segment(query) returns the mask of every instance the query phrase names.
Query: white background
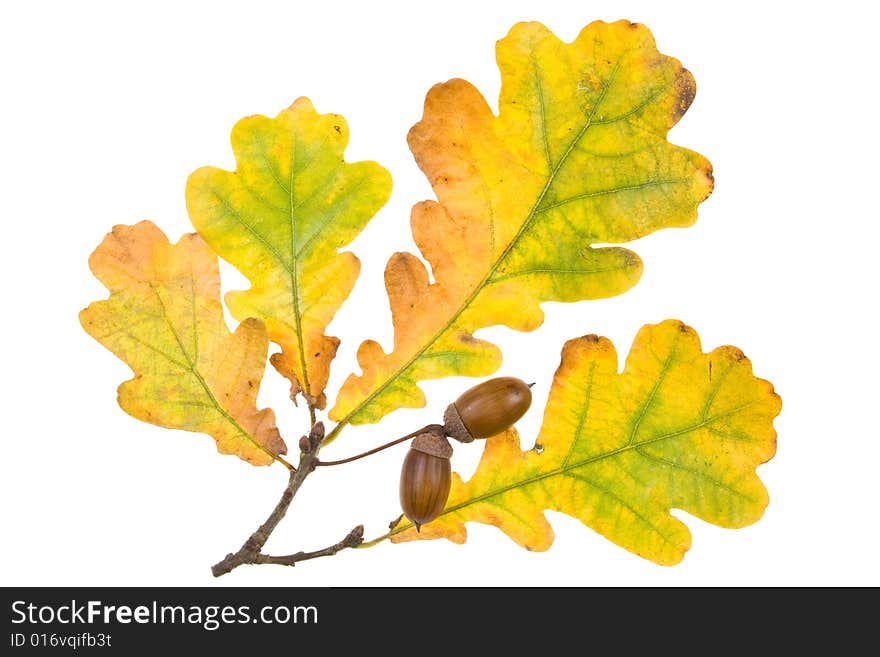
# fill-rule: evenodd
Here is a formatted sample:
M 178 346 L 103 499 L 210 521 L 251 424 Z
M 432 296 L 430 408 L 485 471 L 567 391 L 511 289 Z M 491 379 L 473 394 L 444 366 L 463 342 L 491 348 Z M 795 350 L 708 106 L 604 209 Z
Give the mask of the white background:
M 878 214 L 875 13 L 870 3 L 497 2 L 446 2 L 4 3 L 0 15 L 0 217 L 2 221 L 2 369 L 3 429 L 0 564 L 1 585 L 527 585 L 578 586 L 879 585 L 878 549 L 877 281 Z M 228 139 L 234 121 L 249 114 L 274 115 L 302 94 L 310 97 L 319 111 L 344 114 L 352 132 L 346 160 L 377 159 L 394 175 L 392 199 L 350 247 L 363 260 L 360 280 L 328 331 L 343 339 L 328 389 L 331 397 L 354 366 L 359 341 L 372 336 L 391 349 L 390 317 L 382 284 L 383 265 L 395 250 L 414 250 L 408 227 L 409 207 L 432 194 L 404 142 L 431 84 L 460 76 L 475 84 L 495 108 L 500 84 L 493 46 L 519 20 L 540 20 L 568 42 L 592 19 L 641 21 L 651 29 L 662 52 L 679 58 L 695 75 L 699 93 L 670 140 L 706 155 L 714 165 L 716 188 L 691 229 L 662 231 L 630 245 L 645 260 L 644 278 L 631 292 L 606 301 L 544 305 L 548 320 L 538 331 L 522 334 L 498 327 L 477 333 L 504 347 L 503 373 L 537 381 L 534 407 L 519 424 L 524 446 L 532 446 L 562 342 L 590 332 L 610 337 L 623 357 L 640 325 L 678 317 L 698 330 L 705 350 L 734 343 L 751 358 L 756 375 L 771 380 L 783 399 L 776 458 L 758 469 L 772 500 L 762 520 L 747 528 L 727 531 L 675 510 L 693 533 L 693 546 L 679 566 L 661 567 L 634 556 L 567 516 L 548 512 L 557 539 L 549 552 L 529 554 L 493 527 L 470 524 L 467 545 L 439 541 L 380 546 L 290 567 L 245 567 L 214 581 L 208 567 L 244 541 L 274 505 L 287 479 L 282 467 L 256 468 L 217 452 L 210 437 L 141 424 L 116 407 L 115 390 L 131 371 L 81 329 L 76 313 L 107 292 L 88 272 L 87 257 L 114 224 L 153 219 L 174 241 L 190 230 L 183 195 L 187 174 L 203 164 L 235 168 Z M 375 537 L 398 512 L 397 478 L 405 447 L 311 477 L 266 549 L 280 554 L 329 546 L 359 522 Z M 474 380 L 453 378 L 425 383 L 429 407 L 395 412 L 379 425 L 348 428 L 323 456 L 340 459 L 437 419 L 447 403 Z M 294 449 L 305 417 L 287 402 L 284 381 L 269 368 L 259 404 L 274 407 L 289 445 Z M 467 476 L 477 464 L 479 445 L 456 450 L 455 464 Z M 247 286 L 240 275 L 223 265 L 224 290 Z

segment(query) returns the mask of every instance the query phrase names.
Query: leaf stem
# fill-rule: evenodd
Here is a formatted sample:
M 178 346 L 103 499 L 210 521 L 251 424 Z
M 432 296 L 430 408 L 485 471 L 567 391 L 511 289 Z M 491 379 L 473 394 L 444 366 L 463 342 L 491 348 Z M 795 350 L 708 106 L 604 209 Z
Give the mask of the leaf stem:
M 328 444 L 337 438 L 341 430 L 349 423 L 343 420 L 336 424 L 334 427 L 326 437 L 324 444 Z
M 429 424 L 415 431 L 372 449 L 354 456 L 343 459 L 331 461 L 316 461 L 315 466 L 333 466 L 351 462 L 376 453 L 410 439 L 423 432 L 431 431 L 444 430 L 443 425 L 435 424 Z
M 367 548 L 372 547 L 384 541 L 389 539 L 395 535 L 411 528 L 415 527 L 415 525 L 405 519 L 403 515 L 401 515 L 388 524 L 389 531 L 368 541 L 363 541 L 356 547 L 361 548 Z
M 368 541 L 363 541 L 356 547 L 361 548 L 367 548 L 375 546 L 384 541 L 389 539 L 395 532 L 390 532 L 385 534 Z

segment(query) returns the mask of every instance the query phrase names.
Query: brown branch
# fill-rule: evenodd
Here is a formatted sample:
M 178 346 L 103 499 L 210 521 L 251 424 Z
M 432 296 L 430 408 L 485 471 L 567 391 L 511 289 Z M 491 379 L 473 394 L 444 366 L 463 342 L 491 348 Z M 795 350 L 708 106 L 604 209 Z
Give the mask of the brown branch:
M 290 471 L 288 483 L 280 499 L 266 521 L 248 538 L 237 552 L 228 554 L 210 569 L 215 578 L 224 575 L 241 565 L 248 564 L 269 564 L 293 566 L 298 562 L 336 554 L 343 549 L 359 547 L 364 543 L 364 528 L 361 524 L 354 528 L 338 543 L 322 549 L 310 552 L 302 551 L 287 555 L 266 555 L 262 550 L 272 533 L 283 518 L 298 491 L 310 473 L 318 466 L 336 465 L 350 462 L 378 452 L 409 439 L 423 432 L 433 430 L 443 431 L 443 425 L 429 425 L 395 440 L 360 454 L 336 461 L 320 461 L 317 456 L 325 436 L 322 422 L 315 422 L 308 436 L 304 436 L 298 441 L 301 454 L 297 469 L 284 462 Z
M 334 555 L 343 549 L 356 547 L 363 542 L 364 529 L 363 525 L 359 525 L 354 528 L 339 542 L 329 547 L 319 550 L 311 552 L 298 552 L 294 554 L 281 556 L 277 556 L 261 554 L 256 555 L 253 563 L 260 564 L 271 564 L 293 566 L 298 562 L 321 557 Z
M 261 550 L 278 524 L 286 513 L 294 497 L 308 475 L 313 471 L 317 461 L 318 452 L 324 436 L 324 428 L 322 423 L 318 422 L 313 427 L 307 439 L 309 449 L 302 454 L 298 469 L 290 471 L 288 483 L 279 501 L 265 522 L 248 538 L 237 552 L 227 554 L 225 558 L 214 565 L 211 570 L 213 575 L 217 577 L 224 575 L 240 565 L 257 563 L 257 557 L 261 556 Z
M 323 461 L 319 460 L 314 464 L 317 466 L 333 466 L 348 463 L 371 455 L 400 443 L 416 436 L 421 433 L 431 431 L 444 431 L 443 425 L 435 424 L 429 424 L 422 428 L 365 452 L 343 459 L 332 461 Z

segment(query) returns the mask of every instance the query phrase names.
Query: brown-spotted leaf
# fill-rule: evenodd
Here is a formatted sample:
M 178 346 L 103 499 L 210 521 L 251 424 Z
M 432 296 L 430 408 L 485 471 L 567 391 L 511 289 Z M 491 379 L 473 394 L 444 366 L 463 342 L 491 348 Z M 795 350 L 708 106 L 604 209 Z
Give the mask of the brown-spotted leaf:
M 357 356 L 363 373 L 347 378 L 330 415 L 341 424 L 375 422 L 396 408 L 425 405 L 418 381 L 453 375 L 482 376 L 495 371 L 502 360 L 497 346 L 472 336 L 477 329 L 501 324 L 517 330 L 531 331 L 543 323 L 542 302 L 594 299 L 621 294 L 637 282 L 643 267 L 635 252 L 609 245 L 631 241 L 661 228 L 689 226 L 696 220 L 698 204 L 710 194 L 713 185 L 710 162 L 695 152 L 669 143 L 665 137 L 695 97 L 695 80 L 677 59 L 659 53 L 650 32 L 643 25 L 622 22 L 589 24 L 572 43 L 563 43 L 540 23 L 519 23 L 496 46 L 502 83 L 497 117 L 477 89 L 459 78 L 432 87 L 425 101 L 423 119 L 410 130 L 408 142 L 417 162 L 432 185 L 438 200 L 419 203 L 412 209 L 411 226 L 415 242 L 430 265 L 436 282 L 430 283 L 425 265 L 414 255 L 399 252 L 390 259 L 385 274 L 394 327 L 394 348 L 388 354 L 374 341 L 363 342 Z
M 769 499 L 755 468 L 775 455 L 776 435 L 772 422 L 782 406 L 770 383 L 754 376 L 750 362 L 736 347 L 722 346 L 704 355 L 696 332 L 680 322 L 671 320 L 642 328 L 631 347 L 623 372 L 619 373 L 617 353 L 609 340 L 591 335 L 567 341 L 552 385 L 535 449 L 522 451 L 515 429 L 490 439 L 474 476 L 465 483 L 456 473 L 445 511 L 417 533 L 410 522 L 401 522 L 390 531 L 392 542 L 442 537 L 461 543 L 466 539 L 465 522 L 479 522 L 497 526 L 519 544 L 531 550 L 546 550 L 554 539 L 545 509 L 568 513 L 618 545 L 664 566 L 678 563 L 692 544 L 687 525 L 669 512 L 680 508 L 710 523 L 729 528 L 745 527 L 761 518 Z
M 235 455 L 255 465 L 267 465 L 286 452 L 271 409 L 257 410 L 256 400 L 266 361 L 268 339 L 265 327 L 258 319 L 247 319 L 231 334 L 226 326 L 219 298 L 220 284 L 217 258 L 197 234 L 185 234 L 177 244 L 170 244 L 165 235 L 151 222 L 145 220 L 133 226 L 115 226 L 88 260 L 93 274 L 111 291 L 109 299 L 95 302 L 79 313 L 82 326 L 93 337 L 130 366 L 136 376 L 118 386 L 118 404 L 132 417 L 161 426 L 209 434 L 216 440 L 219 452 Z

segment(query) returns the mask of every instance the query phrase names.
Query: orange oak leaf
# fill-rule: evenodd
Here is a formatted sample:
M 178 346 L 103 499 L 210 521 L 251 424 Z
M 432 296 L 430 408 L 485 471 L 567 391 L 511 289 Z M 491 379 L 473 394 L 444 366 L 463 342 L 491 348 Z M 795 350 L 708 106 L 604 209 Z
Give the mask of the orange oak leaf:
M 502 82 L 498 116 L 494 115 L 477 88 L 458 78 L 431 88 L 425 101 L 423 119 L 409 131 L 408 144 L 439 199 L 416 204 L 410 219 L 414 240 L 431 267 L 435 281 L 431 284 L 425 264 L 409 252 L 394 254 L 384 272 L 394 327 L 394 348 L 387 354 L 376 341 L 364 341 L 357 354 L 362 373 L 348 376 L 330 414 L 340 425 L 376 422 L 397 407 L 423 407 L 425 400 L 418 381 L 454 375 L 483 376 L 498 369 L 502 355 L 494 344 L 472 337 L 477 329 L 500 324 L 521 331 L 535 330 L 543 321 L 542 302 L 598 299 L 623 293 L 638 281 L 643 267 L 635 252 L 609 245 L 631 241 L 661 228 L 689 226 L 696 220 L 698 205 L 713 191 L 712 166 L 702 155 L 667 142 L 666 136 L 691 103 L 695 93 L 694 78 L 676 59 L 659 53 L 650 31 L 640 24 L 591 22 L 572 43 L 563 43 L 540 23 L 518 23 L 496 46 Z
M 271 409 L 257 410 L 256 400 L 265 366 L 268 344 L 265 326 L 257 319 L 247 319 L 231 334 L 225 323 L 219 298 L 220 284 L 217 258 L 198 235 L 186 234 L 173 246 L 152 222 L 143 221 L 133 226 L 116 225 L 88 260 L 93 274 L 111 291 L 109 299 L 93 303 L 79 313 L 82 326 L 95 339 L 129 365 L 136 376 L 118 387 L 118 402 L 122 409 L 137 419 L 164 427 L 209 434 L 216 440 L 218 452 L 235 455 L 254 465 L 268 465 L 287 452 Z

